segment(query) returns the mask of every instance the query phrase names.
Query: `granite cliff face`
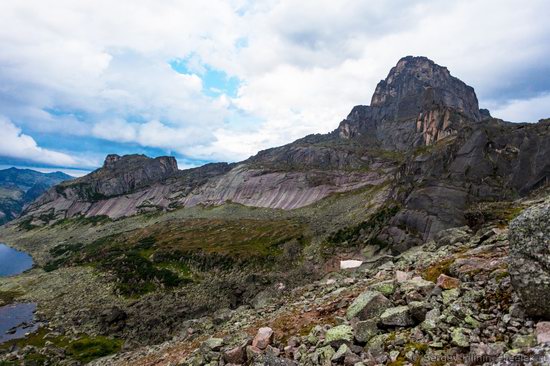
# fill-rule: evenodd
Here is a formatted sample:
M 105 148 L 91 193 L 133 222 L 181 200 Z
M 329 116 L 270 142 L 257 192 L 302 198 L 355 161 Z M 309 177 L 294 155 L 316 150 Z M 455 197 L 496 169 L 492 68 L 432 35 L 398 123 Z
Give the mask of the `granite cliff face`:
M 474 89 L 451 75 L 447 69 L 424 57 L 409 57 L 402 58 L 391 70 L 387 78 L 379 82 L 372 98 L 370 106 L 356 106 L 336 130 L 341 138 L 350 138 L 361 135 L 374 135 L 385 149 L 409 150 L 415 147 L 432 144 L 456 132 L 462 124 L 479 122 L 482 118 Z
M 399 251 L 434 236 L 440 230 L 465 223 L 465 210 L 475 202 L 514 198 L 546 184 L 549 176 L 550 136 L 548 120 L 533 124 L 514 124 L 491 118 L 488 110 L 480 110 L 474 89 L 451 75 L 447 69 L 424 57 L 408 57 L 400 60 L 385 79 L 378 84 L 370 106 L 356 106 L 334 132 L 324 135 L 311 135 L 287 145 L 259 152 L 256 156 L 237 164 L 211 164 L 195 169 L 178 171 L 174 158 L 164 157 L 153 159 L 142 156 L 108 156 L 103 167 L 87 176 L 53 188 L 31 205 L 24 214 L 36 224 L 42 224 L 69 217 L 107 215 L 113 219 L 145 212 L 203 205 L 219 205 L 230 202 L 251 206 L 290 210 L 310 205 L 336 193 L 351 191 L 364 187 L 388 186 L 388 201 L 396 202 L 400 208 L 387 227 L 377 236 Z

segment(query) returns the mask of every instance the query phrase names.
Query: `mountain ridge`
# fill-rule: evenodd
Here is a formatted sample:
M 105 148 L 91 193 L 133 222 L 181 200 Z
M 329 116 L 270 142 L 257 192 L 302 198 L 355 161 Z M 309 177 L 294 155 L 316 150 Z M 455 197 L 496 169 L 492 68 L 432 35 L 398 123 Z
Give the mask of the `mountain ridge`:
M 17 217 L 22 211 L 26 205 L 32 202 L 53 185 L 74 178 L 62 172 L 43 173 L 30 169 L 23 169 L 12 167 L 6 169 L 0 170 L 0 224 L 5 223 Z
M 370 106 L 356 106 L 334 131 L 325 135 L 310 135 L 286 145 L 261 151 L 243 162 L 231 164 L 213 164 L 189 170 L 179 171 L 175 159 L 168 157 L 148 158 L 134 155 L 122 157 L 109 155 L 104 166 L 87 176 L 51 189 L 26 209 L 24 216 L 32 218 L 34 224 L 39 225 L 69 217 L 106 215 L 114 219 L 146 212 L 171 210 L 181 207 L 219 205 L 232 202 L 254 207 L 263 207 L 289 210 L 307 206 L 333 194 L 393 182 L 394 187 L 388 198 L 401 202 L 403 209 L 394 217 L 395 227 L 382 236 L 394 244 L 423 240 L 448 227 L 463 224 L 462 210 L 470 203 L 499 195 L 509 197 L 515 194 L 525 194 L 548 178 L 548 165 L 544 166 L 544 156 L 548 152 L 548 123 L 544 121 L 530 125 L 512 124 L 492 118 L 487 110 L 480 110 L 474 89 L 450 74 L 449 70 L 424 57 L 407 56 L 401 59 L 378 85 L 372 97 Z M 446 202 L 435 210 L 425 199 L 432 194 Z M 410 188 L 408 193 L 399 192 L 398 186 Z M 446 175 L 434 176 L 433 171 L 446 171 Z M 49 217 L 49 222 L 43 222 L 36 217 Z M 529 165 L 532 158 L 543 163 Z M 430 168 L 419 167 L 419 161 Z M 419 238 L 411 241 L 411 235 Z

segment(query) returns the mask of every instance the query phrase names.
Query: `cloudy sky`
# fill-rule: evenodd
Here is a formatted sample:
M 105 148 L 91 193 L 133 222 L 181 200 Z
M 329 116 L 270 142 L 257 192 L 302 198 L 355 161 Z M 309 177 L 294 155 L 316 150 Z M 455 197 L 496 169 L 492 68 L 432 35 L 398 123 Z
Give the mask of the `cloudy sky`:
M 429 0 L 274 0 L 258 1 L 240 0 L 162 1 L 150 0 L 29 0 L 0 1 L 0 165 L 74 169 L 74 175 L 99 166 L 107 153 L 143 153 L 153 156 L 175 154 L 182 169 L 212 161 L 239 161 L 265 148 L 281 145 L 311 133 L 323 133 L 333 130 L 355 104 L 368 104 L 376 83 L 384 77 L 402 55 L 424 55 L 447 67 L 455 75 L 476 89 L 481 106 L 489 108 L 494 116 L 513 121 L 533 121 L 550 116 L 550 6 L 547 0 L 512 1 L 508 0 L 445 1 Z

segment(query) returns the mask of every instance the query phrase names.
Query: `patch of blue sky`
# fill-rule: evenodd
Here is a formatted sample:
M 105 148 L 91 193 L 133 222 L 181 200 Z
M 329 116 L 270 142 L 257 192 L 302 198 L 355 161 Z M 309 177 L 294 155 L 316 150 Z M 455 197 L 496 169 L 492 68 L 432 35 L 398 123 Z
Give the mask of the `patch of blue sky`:
M 169 63 L 173 70 L 179 73 L 188 75 L 195 74 L 202 80 L 203 92 L 206 95 L 212 97 L 217 97 L 224 94 L 230 97 L 236 97 L 241 82 L 237 77 L 228 75 L 225 71 L 216 69 L 206 64 L 201 64 L 200 68 L 194 67 L 190 67 L 189 63 L 191 60 L 196 61 L 196 58 L 193 57 L 183 58 L 178 58 L 170 61 Z
M 248 132 L 253 131 L 260 127 L 263 121 L 262 119 L 256 116 L 250 114 L 244 111 L 233 106 L 228 107 L 233 112 L 224 118 L 224 124 L 234 131 Z
M 44 108 L 43 110 L 53 116 L 61 117 L 65 117 L 70 116 L 75 118 L 80 121 L 82 121 L 86 120 L 89 116 L 85 111 L 68 109 L 65 109 L 61 107 L 53 107 L 49 108 Z
M 240 49 L 247 48 L 249 44 L 248 38 L 244 37 L 240 37 L 242 38 L 238 38 L 235 42 L 235 47 L 240 50 Z
M 178 163 L 178 169 L 183 170 L 202 166 L 209 163 L 210 163 L 214 162 L 210 160 L 198 159 L 193 158 L 176 154 L 176 159 Z
M 38 133 L 33 135 L 39 146 L 50 149 L 70 154 L 71 151 L 78 151 L 79 155 L 86 157 L 98 162 L 97 166 L 93 166 L 79 167 L 82 169 L 94 169 L 100 166 L 106 154 L 112 153 L 121 155 L 132 154 L 143 154 L 150 157 L 165 156 L 175 156 L 179 163 L 180 169 L 186 169 L 203 165 L 212 162 L 211 160 L 197 159 L 185 156 L 169 149 L 142 146 L 136 143 L 126 142 L 115 142 L 89 136 L 74 136 L 70 139 L 60 139 L 55 134 L 47 133 Z M 21 162 L 11 162 L 4 158 L 4 164 L 21 165 L 25 165 Z M 37 163 L 29 163 L 35 166 Z

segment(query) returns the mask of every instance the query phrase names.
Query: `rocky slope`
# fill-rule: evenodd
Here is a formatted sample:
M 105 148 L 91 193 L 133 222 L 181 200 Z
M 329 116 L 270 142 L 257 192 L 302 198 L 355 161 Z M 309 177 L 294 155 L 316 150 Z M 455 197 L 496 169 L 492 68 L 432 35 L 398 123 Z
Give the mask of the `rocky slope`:
M 28 169 L 8 168 L 10 169 L 0 170 L 0 224 L 5 223 L 17 217 L 26 205 L 32 202 L 36 199 L 52 186 L 64 181 L 72 179 L 72 177 L 61 172 L 49 173 L 42 173 Z
M 216 311 L 212 316 L 190 321 L 173 340 L 157 346 L 145 348 L 97 361 L 95 365 L 353 365 L 544 365 L 550 363 L 550 323 L 528 315 L 543 304 L 526 302 L 521 285 L 512 285 L 515 276 L 510 277 L 509 268 L 515 264 L 516 254 L 510 252 L 510 241 L 526 233 L 536 241 L 542 238 L 536 234 L 548 226 L 548 198 L 515 202 L 524 206 L 535 205 L 513 221 L 510 230 L 496 222 L 487 223 L 475 233 L 467 227 L 449 229 L 439 233 L 436 239 L 391 258 L 381 265 L 363 264 L 359 268 L 332 273 L 321 280 L 288 291 L 280 289 L 280 295 L 259 309 L 243 307 L 233 310 Z

